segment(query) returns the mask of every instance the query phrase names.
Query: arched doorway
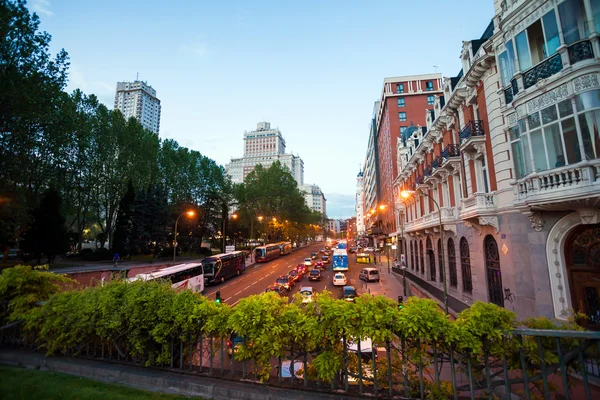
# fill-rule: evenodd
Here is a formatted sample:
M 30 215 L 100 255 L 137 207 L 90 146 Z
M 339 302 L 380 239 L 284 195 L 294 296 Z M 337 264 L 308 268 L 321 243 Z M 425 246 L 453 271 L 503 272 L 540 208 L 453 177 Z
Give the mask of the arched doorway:
M 578 312 L 585 313 L 588 317 L 587 324 L 590 329 L 600 329 L 600 224 L 594 224 L 592 225 L 580 225 L 571 232 L 565 243 L 565 258 L 567 269 L 570 288 L 570 292 L 573 309 Z
M 436 276 L 435 255 L 433 249 L 432 243 L 430 238 L 428 237 L 426 241 L 426 252 L 427 254 L 430 271 L 430 280 L 432 281 L 436 281 Z
M 491 235 L 487 235 L 484 241 L 485 256 L 488 291 L 489 302 L 496 304 L 504 308 L 504 300 L 499 255 L 497 243 Z

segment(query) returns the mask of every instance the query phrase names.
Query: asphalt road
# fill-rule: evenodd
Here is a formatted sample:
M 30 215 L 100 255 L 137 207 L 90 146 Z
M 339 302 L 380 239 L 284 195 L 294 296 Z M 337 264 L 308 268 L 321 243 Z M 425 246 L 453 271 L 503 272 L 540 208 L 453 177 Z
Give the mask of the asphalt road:
M 250 267 L 241 275 L 228 280 L 221 284 L 209 286 L 205 289 L 204 295 L 212 299 L 216 299 L 216 292 L 220 291 L 221 297 L 226 304 L 235 305 L 243 298 L 257 294 L 264 293 L 268 286 L 274 283 L 278 276 L 286 274 L 303 262 L 304 258 L 310 257 L 311 252 L 316 252 L 326 244 L 322 242 L 298 249 L 290 254 L 265 263 L 257 263 Z M 315 292 L 330 291 L 335 296 L 341 295 L 341 286 L 333 286 L 333 277 L 332 264 L 328 263 L 325 270 L 321 274 L 321 281 L 309 281 L 307 275 L 295 284 L 288 294 L 289 299 L 304 286 L 311 286 Z M 363 292 L 362 283 L 358 278 L 362 264 L 355 266 L 353 254 L 349 254 L 349 269 L 345 274 L 348 280 L 347 284 L 355 286 L 359 295 Z

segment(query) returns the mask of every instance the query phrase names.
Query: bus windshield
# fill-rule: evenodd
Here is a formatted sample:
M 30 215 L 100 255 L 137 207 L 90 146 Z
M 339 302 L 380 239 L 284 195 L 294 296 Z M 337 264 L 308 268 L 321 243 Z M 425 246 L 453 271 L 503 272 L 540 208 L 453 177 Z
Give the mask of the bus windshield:
M 212 274 L 210 275 L 214 274 L 214 268 L 216 263 L 213 261 L 203 261 L 203 267 L 204 273 L 205 275 Z

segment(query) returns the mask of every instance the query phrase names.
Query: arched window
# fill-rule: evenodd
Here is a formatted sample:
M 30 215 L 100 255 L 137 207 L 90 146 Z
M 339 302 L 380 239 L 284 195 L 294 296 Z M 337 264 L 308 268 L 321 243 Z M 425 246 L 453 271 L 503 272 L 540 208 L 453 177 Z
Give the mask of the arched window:
M 411 240 L 410 247 L 410 257 L 411 263 L 410 261 L 411 269 L 412 270 L 414 270 L 414 254 L 413 243 Z
M 491 235 L 488 235 L 484 240 L 484 244 L 486 265 L 486 269 L 488 288 L 489 302 L 496 304 L 502 307 L 504 306 L 504 299 L 500 266 L 499 253 L 497 243 Z
M 425 271 L 424 262 L 424 258 L 423 245 L 422 240 L 419 240 L 419 248 L 421 269 L 421 274 L 423 274 L 424 276 Z
M 462 275 L 463 291 L 467 293 L 472 293 L 472 279 L 471 275 L 470 254 L 468 242 L 463 236 L 460 241 L 460 249 L 461 265 Z
M 438 261 L 440 272 L 440 282 L 443 282 L 444 278 L 444 272 L 445 274 L 443 263 L 443 251 L 441 241 L 441 239 L 438 239 Z
M 428 259 L 430 270 L 430 280 L 435 282 L 436 278 L 435 255 L 433 249 L 432 243 L 430 238 L 428 237 L 426 241 L 426 247 Z
M 450 287 L 457 287 L 457 278 L 456 259 L 455 248 L 453 239 L 449 237 L 448 242 L 448 259 L 450 279 Z

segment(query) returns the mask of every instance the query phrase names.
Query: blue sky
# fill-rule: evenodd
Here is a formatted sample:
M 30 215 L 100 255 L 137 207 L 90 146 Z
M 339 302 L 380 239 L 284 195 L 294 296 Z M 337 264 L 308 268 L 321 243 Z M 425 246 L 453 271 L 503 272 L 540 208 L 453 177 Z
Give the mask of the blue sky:
M 65 47 L 71 58 L 69 90 L 80 88 L 87 93 L 94 93 L 111 109 L 117 81 L 134 80 L 137 75 L 156 89 L 162 105 L 160 137 L 176 139 L 181 145 L 197 150 L 224 165 L 231 157 L 242 156 L 243 131 L 255 129 L 258 121 L 265 120 L 281 129 L 287 144 L 287 150 L 303 157 L 305 168 L 305 183 L 318 183 L 328 200 L 328 216 L 334 218 L 354 216 L 354 197 L 357 173 L 364 160 L 373 103 L 380 95 L 384 77 L 436 72 L 435 68 L 445 76 L 455 76 L 460 69 L 459 53 L 463 40 L 479 39 L 493 15 L 493 0 L 363 1 L 346 0 L 260 1 L 143 1 L 29 0 L 29 8 L 41 17 L 41 28 L 52 35 L 52 52 Z

